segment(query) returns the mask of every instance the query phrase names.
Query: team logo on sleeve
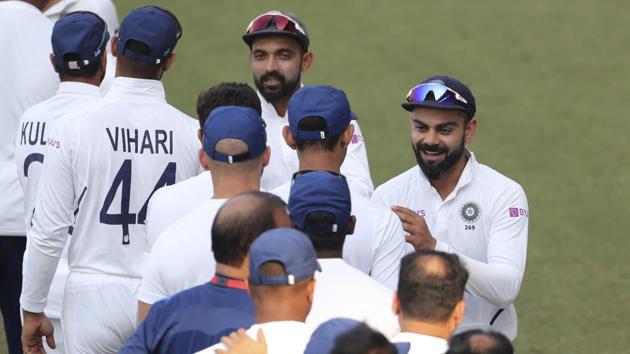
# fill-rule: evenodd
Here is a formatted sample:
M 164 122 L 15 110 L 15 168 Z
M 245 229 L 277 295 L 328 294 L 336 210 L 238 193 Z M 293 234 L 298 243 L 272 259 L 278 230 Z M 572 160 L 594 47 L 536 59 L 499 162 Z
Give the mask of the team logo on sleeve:
M 472 224 L 476 222 L 479 217 L 481 212 L 479 204 L 475 202 L 471 201 L 466 203 L 461 207 L 460 211 L 460 215 L 464 222 Z

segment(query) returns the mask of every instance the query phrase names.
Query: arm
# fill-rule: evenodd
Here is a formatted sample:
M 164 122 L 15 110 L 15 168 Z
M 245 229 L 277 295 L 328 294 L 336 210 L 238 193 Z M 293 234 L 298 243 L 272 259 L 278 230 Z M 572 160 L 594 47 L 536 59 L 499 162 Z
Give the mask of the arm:
M 405 242 L 405 233 L 397 216 L 392 212 L 386 209 L 378 208 L 380 215 L 378 222 L 378 229 L 375 231 L 377 236 L 375 241 L 378 243 L 374 245 L 372 267 L 370 273 L 371 276 L 393 290 L 397 288 L 401 259 L 408 253 L 414 249 Z
M 161 299 L 169 295 L 162 280 L 160 264 L 163 264 L 162 251 L 162 243 L 158 241 L 150 252 L 148 259 L 137 295 L 138 303 L 137 325 L 141 324 L 150 310 L 152 305 Z M 168 253 L 163 256 L 168 258 Z
M 260 328 L 257 333 L 257 341 L 249 337 L 244 329 L 240 329 L 221 339 L 221 343 L 227 347 L 227 349 L 216 349 L 216 354 L 266 354 L 268 349 L 263 330 Z
M 365 143 L 363 137 L 361 130 L 356 120 L 354 120 L 350 123 L 354 125 L 354 134 L 351 142 L 348 147 L 346 157 L 341 167 L 341 173 L 348 178 L 349 187 L 353 190 L 368 198 L 370 197 L 374 188 L 371 178 Z

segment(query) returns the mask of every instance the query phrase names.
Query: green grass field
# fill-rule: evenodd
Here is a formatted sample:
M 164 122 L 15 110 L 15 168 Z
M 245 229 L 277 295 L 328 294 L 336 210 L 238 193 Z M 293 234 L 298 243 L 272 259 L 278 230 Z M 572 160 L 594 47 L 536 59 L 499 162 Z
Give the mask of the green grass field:
M 527 192 L 530 208 L 530 231 L 527 273 L 517 303 L 520 333 L 516 343 L 518 353 L 630 353 L 629 325 L 623 325 L 630 314 L 630 269 L 622 257 L 628 253 L 630 222 L 630 155 L 628 151 L 630 75 L 627 15 L 630 5 L 627 1 L 545 0 L 519 1 L 340 1 L 157 1 L 175 12 L 185 29 L 177 51 L 177 61 L 165 79 L 169 101 L 192 116 L 197 92 L 221 81 L 252 82 L 248 64 L 248 50 L 239 37 L 250 19 L 259 13 L 276 7 L 300 14 L 310 32 L 315 61 L 311 70 L 302 77 L 306 84 L 328 83 L 346 90 L 365 134 L 373 180 L 378 185 L 415 163 L 409 146 L 407 113 L 398 106 L 408 89 L 430 74 L 450 74 L 469 84 L 477 97 L 479 130 L 471 147 L 478 159 L 520 182 Z M 116 1 L 121 19 L 131 9 L 147 1 Z

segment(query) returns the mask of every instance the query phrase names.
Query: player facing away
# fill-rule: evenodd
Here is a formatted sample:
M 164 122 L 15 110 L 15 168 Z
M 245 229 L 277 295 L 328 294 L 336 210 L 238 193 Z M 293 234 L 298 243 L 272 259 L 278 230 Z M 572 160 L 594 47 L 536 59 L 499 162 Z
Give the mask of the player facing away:
M 269 190 L 291 180 L 292 174 L 298 170 L 297 154 L 285 144 L 282 135 L 282 128 L 288 125 L 287 112 L 289 101 L 293 95 L 301 86 L 301 75 L 311 67 L 313 60 L 313 53 L 309 51 L 310 40 L 304 24 L 293 14 L 276 11 L 270 11 L 255 18 L 251 21 L 242 37 L 250 49 L 250 66 L 261 102 L 262 116 L 267 125 L 268 142 L 272 152 L 273 158 L 263 174 L 261 188 Z M 347 156 L 341 168 L 341 172 L 348 177 L 350 188 L 367 197 L 372 193 L 373 189 L 365 145 L 357 120 L 353 118 L 354 133 L 348 148 Z
M 53 52 L 50 56 L 52 66 L 59 75 L 61 82 L 57 93 L 52 97 L 29 108 L 22 116 L 16 140 L 15 151 L 16 166 L 25 197 L 24 219 L 27 231 L 31 229 L 31 220 L 34 212 L 38 186 L 46 151 L 47 135 L 55 121 L 66 114 L 83 110 L 101 99 L 99 85 L 104 77 L 106 64 L 106 48 L 109 38 L 107 27 L 104 21 L 92 12 L 74 12 L 66 15 L 55 23 L 51 39 Z M 63 333 L 60 320 L 65 283 L 68 272 L 67 259 L 67 250 L 64 249 L 64 255 L 60 261 L 48 297 L 48 302 L 45 313 L 54 325 L 56 349 L 46 348 L 47 353 L 64 353 L 63 342 Z
M 133 332 L 136 315 L 135 292 L 139 284 L 147 248 L 144 225 L 148 201 L 154 191 L 161 187 L 192 176 L 198 172 L 196 122 L 167 103 L 160 78 L 175 60 L 173 50 L 181 34 L 181 27 L 173 14 L 161 8 L 148 6 L 132 10 L 123 21 L 118 36 L 112 39 L 112 52 L 117 58 L 116 77 L 109 92 L 102 101 L 78 114 L 69 115 L 58 119 L 48 138 L 48 148 L 39 188 L 32 228 L 29 234 L 29 256 L 25 268 L 21 301 L 24 311 L 23 345 L 25 350 L 41 350 L 42 335 L 51 340 L 50 323 L 43 312 L 52 277 L 66 240 L 68 226 L 74 227 L 68 253 L 70 273 L 66 285 L 62 316 L 67 351 L 71 353 L 116 353 Z
M 402 107 L 410 112 L 411 142 L 418 165 L 384 183 L 375 190 L 371 199 L 393 209 L 401 219 L 408 241 L 417 249 L 432 249 L 457 254 L 469 271 L 469 280 L 466 286 L 465 300 L 467 305 L 464 319 L 457 331 L 473 328 L 494 328 L 513 340 L 517 334 L 517 318 L 513 303 L 518 295 L 525 269 L 528 232 L 528 211 L 526 195 L 520 185 L 489 167 L 479 163 L 466 145 L 471 142 L 477 127 L 475 98 L 469 88 L 458 80 L 445 76 L 432 76 L 410 90 Z

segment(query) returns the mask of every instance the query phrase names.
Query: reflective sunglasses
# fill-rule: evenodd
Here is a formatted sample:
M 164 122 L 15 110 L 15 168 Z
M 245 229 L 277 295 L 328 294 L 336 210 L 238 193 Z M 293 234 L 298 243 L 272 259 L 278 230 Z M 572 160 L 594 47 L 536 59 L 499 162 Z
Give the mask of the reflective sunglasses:
M 467 105 L 469 103 L 459 93 L 443 85 L 435 83 L 425 83 L 414 87 L 407 94 L 406 100 L 411 103 L 419 103 L 429 101 L 434 101 L 438 103 L 455 104 L 459 102 Z
M 251 21 L 247 28 L 246 33 L 248 34 L 257 32 L 266 29 L 273 23 L 275 24 L 275 28 L 279 30 L 288 32 L 293 33 L 299 33 L 306 36 L 305 30 L 295 21 L 289 17 L 277 11 L 272 11 L 257 17 Z

